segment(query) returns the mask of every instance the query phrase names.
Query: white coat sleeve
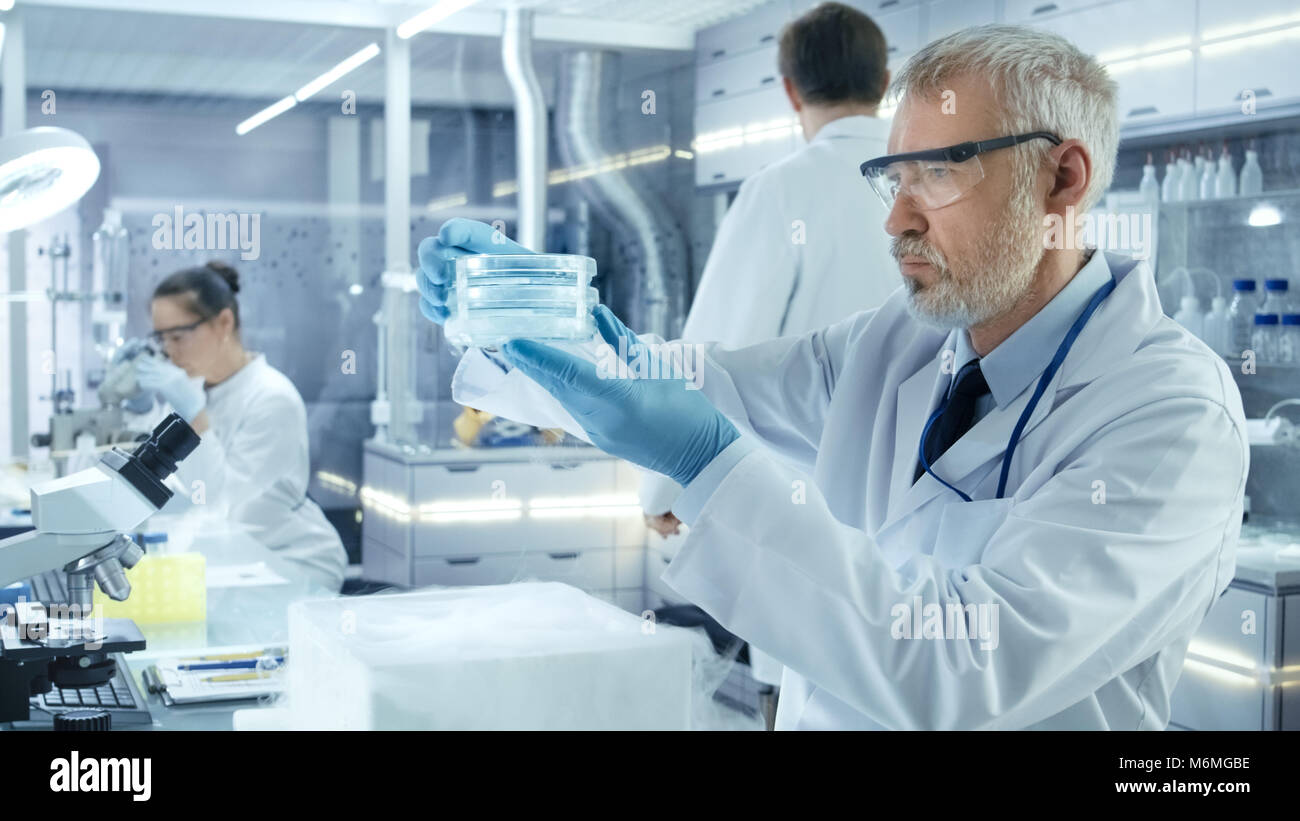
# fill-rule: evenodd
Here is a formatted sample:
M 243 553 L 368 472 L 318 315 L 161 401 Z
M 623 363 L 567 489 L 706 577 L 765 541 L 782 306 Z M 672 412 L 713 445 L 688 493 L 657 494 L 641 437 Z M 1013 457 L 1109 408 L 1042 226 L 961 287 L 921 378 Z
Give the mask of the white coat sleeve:
M 1017 728 L 1037 723 L 1075 704 L 1194 628 L 1231 578 L 1248 457 L 1244 436 L 1223 405 L 1191 397 L 1162 399 L 1101 425 L 1037 490 L 1023 498 L 954 504 L 957 515 L 978 516 L 978 505 L 997 506 L 983 537 L 971 535 L 979 529 L 956 526 L 952 538 L 980 540 L 979 562 L 959 567 L 944 567 L 923 544 L 908 562 L 895 570 L 866 533 L 835 520 L 816 486 L 808 485 L 805 504 L 791 504 L 789 471 L 751 448 L 720 479 L 707 468 L 682 494 L 705 493 L 689 537 L 663 579 L 731 631 L 749 640 L 841 701 L 888 728 Z M 917 601 L 940 606 L 996 605 L 996 647 L 981 649 L 979 639 L 899 640 L 897 606 L 912 607 Z M 1096 480 L 1106 482 L 1105 504 L 1095 503 Z
M 248 405 L 246 415 L 223 443 L 210 430 L 200 437 L 200 445 L 178 465 L 178 476 L 192 493 L 196 490 L 195 481 L 201 481 L 204 504 L 218 504 L 230 511 L 237 511 L 240 506 L 261 496 L 293 466 L 306 463 L 307 454 L 298 452 L 306 423 L 305 414 L 287 397 L 269 396 Z
M 780 175 L 760 172 L 743 182 L 735 200 L 725 214 L 712 247 L 683 330 L 682 341 L 715 342 L 735 348 L 779 336 L 794 288 L 801 260 L 796 243 L 796 227 L 788 222 L 783 209 L 788 198 L 782 193 Z M 640 500 L 645 514 L 658 515 L 667 512 L 682 488 L 673 479 L 649 471 L 641 477 Z
M 858 314 L 826 328 L 799 336 L 778 338 L 744 348 L 730 349 L 711 342 L 689 347 L 700 391 L 741 430 L 808 472 L 814 465 L 826 413 L 837 376 L 842 371 L 851 340 L 870 314 Z M 559 427 L 589 442 L 590 438 L 554 398 L 521 372 L 502 365 L 478 349 L 472 349 L 463 356 L 452 378 L 452 397 L 457 403 L 537 427 Z M 563 349 L 597 362 L 597 344 L 587 343 Z M 642 335 L 642 340 L 657 341 L 657 337 Z

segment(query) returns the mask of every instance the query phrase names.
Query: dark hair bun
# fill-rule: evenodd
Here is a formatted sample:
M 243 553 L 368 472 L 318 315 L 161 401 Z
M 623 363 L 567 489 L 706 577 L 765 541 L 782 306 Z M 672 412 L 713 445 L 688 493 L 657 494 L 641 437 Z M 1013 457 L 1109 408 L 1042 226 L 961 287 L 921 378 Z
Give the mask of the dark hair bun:
M 217 260 L 207 262 L 206 267 L 221 277 L 229 287 L 233 295 L 239 293 L 239 274 L 235 268 L 224 262 Z

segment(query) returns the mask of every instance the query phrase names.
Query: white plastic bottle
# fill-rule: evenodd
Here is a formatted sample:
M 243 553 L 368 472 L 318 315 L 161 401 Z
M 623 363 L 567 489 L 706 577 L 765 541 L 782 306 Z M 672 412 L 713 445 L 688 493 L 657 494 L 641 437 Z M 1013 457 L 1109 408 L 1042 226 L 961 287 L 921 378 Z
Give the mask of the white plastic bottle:
M 1260 313 L 1266 313 L 1282 315 L 1294 312 L 1288 297 L 1288 279 L 1270 278 L 1264 281 L 1265 299 L 1259 310 Z
M 1204 178 L 1206 162 L 1202 150 L 1199 148 L 1193 159 L 1193 170 L 1192 175 L 1195 183 L 1195 187 L 1191 194 L 1190 199 L 1197 200 L 1203 199 L 1204 185 Z
M 1148 152 L 1146 164 L 1143 169 L 1143 176 L 1139 186 L 1139 192 L 1143 200 L 1153 204 L 1160 201 L 1161 197 L 1160 185 L 1156 177 L 1156 170 L 1151 153 Z
M 1234 296 L 1229 307 L 1230 326 L 1231 330 L 1228 348 L 1225 352 L 1228 356 L 1237 357 L 1242 351 L 1251 347 L 1251 339 L 1254 329 L 1254 317 L 1257 305 L 1255 296 L 1256 282 L 1252 279 L 1233 279 Z
M 1178 200 L 1189 201 L 1197 199 L 1198 193 L 1198 177 L 1189 158 L 1186 154 L 1178 160 L 1179 170 L 1179 193 Z
M 1262 193 L 1262 170 L 1259 164 L 1257 152 L 1249 148 L 1246 152 L 1246 158 L 1240 174 L 1239 189 L 1240 196 L 1252 196 Z
M 1278 363 L 1291 366 L 1300 365 L 1300 313 L 1288 313 L 1281 316 L 1281 324 L 1278 339 Z
M 1278 348 L 1279 317 L 1275 314 L 1257 313 L 1254 318 L 1254 325 L 1250 349 L 1254 351 L 1257 364 L 1277 364 Z
M 1204 340 L 1204 316 L 1201 311 L 1199 300 L 1194 296 L 1183 296 L 1180 302 L 1180 309 L 1174 316 L 1175 320 L 1195 336 Z
M 1236 196 L 1237 190 L 1237 177 L 1228 148 L 1226 139 L 1223 146 L 1221 155 L 1219 159 L 1215 193 L 1217 198 L 1230 198 Z
M 1167 155 L 1167 161 L 1164 178 L 1161 184 L 1161 202 L 1172 202 L 1178 199 L 1179 186 L 1178 183 L 1178 171 L 1172 151 Z
M 1202 339 L 1217 353 L 1222 355 L 1228 352 L 1231 333 L 1231 328 L 1227 302 L 1223 297 L 1217 296 L 1212 299 L 1211 309 L 1204 317 Z
M 1203 200 L 1210 200 L 1216 198 L 1217 166 L 1213 158 L 1207 150 L 1202 166 L 1201 172 L 1199 198 Z

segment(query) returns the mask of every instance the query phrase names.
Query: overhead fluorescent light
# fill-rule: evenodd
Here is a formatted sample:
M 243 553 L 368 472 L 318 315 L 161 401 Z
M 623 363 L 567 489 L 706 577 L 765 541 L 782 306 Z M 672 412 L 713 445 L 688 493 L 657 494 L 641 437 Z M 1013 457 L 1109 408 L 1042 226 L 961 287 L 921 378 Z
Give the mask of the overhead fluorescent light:
M 237 135 L 242 136 L 255 128 L 290 109 L 297 103 L 294 95 L 289 95 L 274 103 L 238 124 L 236 128 Z
M 1229 25 L 1204 31 L 1201 36 L 1202 42 L 1237 36 L 1242 34 L 1274 28 L 1294 23 L 1300 23 L 1300 12 L 1254 19 L 1243 22 L 1235 22 Z
M 7 11 L 11 10 L 14 6 L 14 0 L 0 0 L 0 11 Z
M 1261 48 L 1281 41 L 1300 37 L 1300 24 L 1290 27 L 1248 36 L 1244 36 L 1202 45 L 1200 49 L 1201 55 L 1212 56 L 1236 51 Z
M 398 37 L 408 39 L 479 1 L 477 0 L 441 0 L 424 11 L 407 20 L 399 25 L 396 30 Z
M 361 65 L 372 59 L 380 53 L 380 46 L 376 43 L 372 43 L 344 60 L 334 67 L 308 83 L 298 90 L 294 95 L 298 102 L 302 102 L 325 88 Z

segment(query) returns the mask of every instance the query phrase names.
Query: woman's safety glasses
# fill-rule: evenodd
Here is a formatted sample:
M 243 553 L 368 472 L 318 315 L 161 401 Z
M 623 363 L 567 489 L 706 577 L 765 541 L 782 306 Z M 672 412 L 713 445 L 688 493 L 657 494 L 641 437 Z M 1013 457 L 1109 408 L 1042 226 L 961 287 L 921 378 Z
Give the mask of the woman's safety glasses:
M 1061 145 L 1061 138 L 1048 132 L 1034 132 L 982 141 L 967 142 L 944 148 L 888 155 L 861 163 L 860 171 L 890 211 L 899 196 L 906 196 L 922 210 L 939 209 L 959 200 L 985 177 L 978 155 L 1040 138 L 1047 139 L 1055 145 Z

